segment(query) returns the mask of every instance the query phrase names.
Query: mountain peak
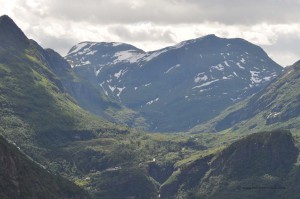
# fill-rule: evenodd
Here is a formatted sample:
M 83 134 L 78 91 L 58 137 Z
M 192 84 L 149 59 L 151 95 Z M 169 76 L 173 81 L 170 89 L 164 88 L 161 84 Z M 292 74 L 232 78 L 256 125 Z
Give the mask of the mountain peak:
M 78 52 L 82 54 L 94 52 L 99 51 L 120 51 L 131 50 L 143 52 L 141 49 L 139 49 L 132 45 L 124 43 L 114 42 L 93 42 L 85 41 L 87 42 L 82 42 L 74 46 L 69 50 L 68 55 L 68 56 L 72 54 L 73 55 L 77 54 Z
M 215 41 L 213 40 L 224 39 L 217 36 L 214 34 L 209 34 L 201 37 L 199 37 L 193 40 L 196 41 L 194 42 L 206 40 L 210 40 L 211 42 L 211 40 Z
M 207 35 L 199 38 L 220 38 L 218 37 L 214 34 L 209 34 Z
M 7 15 L 3 15 L 0 17 L 0 21 L 5 20 L 13 20 Z
M 14 47 L 23 47 L 29 44 L 29 40 L 28 39 L 22 31 L 9 16 L 5 15 L 4 15 L 0 17 L 0 50 L 1 48 Z

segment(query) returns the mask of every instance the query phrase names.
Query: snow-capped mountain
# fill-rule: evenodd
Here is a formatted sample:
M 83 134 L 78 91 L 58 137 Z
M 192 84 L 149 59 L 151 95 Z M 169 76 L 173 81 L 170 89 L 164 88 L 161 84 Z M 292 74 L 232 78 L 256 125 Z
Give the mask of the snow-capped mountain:
M 185 41 L 173 46 L 150 52 L 146 52 L 131 45 L 120 43 L 105 43 L 83 42 L 73 47 L 65 58 L 79 74 L 96 83 L 102 90 L 105 95 L 118 101 L 125 106 L 141 113 L 151 125 L 151 130 L 168 131 L 174 131 L 185 130 L 210 119 L 232 104 L 251 95 L 259 90 L 282 72 L 282 67 L 272 61 L 261 48 L 242 39 L 226 39 L 217 37 L 213 34 L 196 39 Z

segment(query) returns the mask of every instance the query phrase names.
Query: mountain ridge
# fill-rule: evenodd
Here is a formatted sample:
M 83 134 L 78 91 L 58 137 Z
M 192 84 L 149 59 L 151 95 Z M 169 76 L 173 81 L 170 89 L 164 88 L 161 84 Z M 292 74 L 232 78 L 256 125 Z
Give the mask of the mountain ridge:
M 86 65 L 73 68 L 53 50 L 41 48 L 35 41 L 29 40 L 29 44 L 0 49 L 0 133 L 7 139 L 14 142 L 25 152 L 52 172 L 66 177 L 87 190 L 97 198 L 210 198 L 269 198 L 298 198 L 300 169 L 299 164 L 299 133 L 292 134 L 287 131 L 281 131 L 259 133 L 244 137 L 250 130 L 236 132 L 192 134 L 186 133 L 164 134 L 142 132 L 112 123 L 95 116 L 80 108 L 79 102 L 87 97 L 99 100 L 93 106 L 105 114 L 110 111 L 119 116 L 117 111 L 109 109 L 110 105 L 116 105 L 115 109 L 125 111 L 125 117 L 130 113 L 135 122 L 141 122 L 141 118 L 135 118 L 138 114 L 123 109 L 117 102 L 111 102 L 108 96 L 98 93 L 99 88 L 108 92 L 117 99 L 124 100 L 123 96 L 127 91 L 120 86 L 124 80 L 132 80 L 132 91 L 138 82 L 143 84 L 135 90 L 141 90 L 141 96 L 132 94 L 132 98 L 144 97 L 147 106 L 156 105 L 162 99 L 153 98 L 149 101 L 149 91 L 154 90 L 155 81 L 149 83 L 150 79 L 168 78 L 169 84 L 155 86 L 167 92 L 167 98 L 176 102 L 174 108 L 179 109 L 178 115 L 184 118 L 185 107 L 180 107 L 175 95 L 180 91 L 179 87 L 184 82 L 205 96 L 214 94 L 201 89 L 216 88 L 215 95 L 223 93 L 221 86 L 234 78 L 247 77 L 243 85 L 257 89 L 271 81 L 273 72 L 268 67 L 255 69 L 257 63 L 269 63 L 249 51 L 240 51 L 241 45 L 231 47 L 221 43 L 225 49 L 237 48 L 236 54 L 223 52 L 212 53 L 213 48 L 208 41 L 203 51 L 208 50 L 206 69 L 202 75 L 197 71 L 187 69 L 199 69 L 200 64 L 189 59 L 185 63 L 183 58 L 196 56 L 200 60 L 200 53 L 192 53 L 197 47 L 175 49 L 179 53 L 173 56 L 172 52 L 158 52 L 146 55 L 152 59 L 144 60 L 142 67 L 121 60 L 129 60 L 123 55 L 128 55 L 128 47 L 124 53 L 109 51 L 114 55 L 119 55 L 107 62 L 118 61 L 100 70 L 100 66 L 90 66 Z M 296 65 L 287 76 L 294 74 L 291 79 L 283 79 L 280 84 L 294 85 L 292 90 L 299 87 L 296 80 L 299 74 Z M 124 67 L 143 70 L 145 77 L 139 78 L 140 71 L 134 71 L 126 79 L 122 78 L 129 72 L 119 71 Z M 52 178 L 37 176 L 37 179 L 26 176 L 29 172 L 22 172 L 17 175 L 22 179 L 24 173 L 27 180 L 44 181 Z M 98 75 L 108 75 L 105 84 L 99 85 L 95 74 L 98 70 Z M 229 68 L 223 60 L 229 56 L 235 60 Z M 13 155 L 3 161 L 5 165 L 10 165 Z M 248 185 L 253 185 L 257 188 L 271 188 L 256 191 Z M 89 66 L 92 71 L 76 71 Z M 7 182 L 5 178 L 0 181 L 0 187 Z M 93 52 L 89 45 L 85 54 Z M 83 81 L 82 77 L 92 77 L 87 81 Z M 168 92 L 168 88 L 176 88 L 174 92 Z M 208 108 L 212 111 L 212 105 L 204 103 Z M 295 91 L 294 95 L 282 95 L 289 97 L 298 96 Z M 283 116 L 292 116 L 288 110 Z M 107 96 L 108 106 L 102 96 Z M 234 81 L 229 87 L 236 85 L 238 81 Z M 269 92 L 275 93 L 277 86 Z M 203 114 L 195 109 L 196 115 Z M 289 110 L 299 110 L 292 106 Z M 285 188 L 278 191 L 272 188 Z M 195 102 L 192 107 L 199 108 Z M 253 64 L 248 60 L 257 60 Z M 169 61 L 172 65 L 163 65 Z M 0 157 L 1 155 L 1 137 L 0 139 Z M 17 147 L 8 147 L 16 151 Z M 157 69 L 152 74 L 150 69 Z M 218 62 L 212 65 L 211 60 Z M 256 73 L 260 69 L 265 72 Z M 41 171 L 35 167 L 33 171 Z M 6 168 L 0 171 L 10 171 Z M 35 187 L 28 183 L 31 189 Z M 14 186 L 11 192 L 15 194 Z M 214 35 L 207 38 L 214 39 Z M 97 93 L 89 95 L 91 91 Z M 218 98 L 211 95 L 211 99 Z M 80 97 L 76 96 L 86 92 Z M 13 166 L 7 167 L 14 170 Z M 167 60 L 161 60 L 161 56 Z M 240 74 L 235 76 L 233 72 Z
M 215 116 L 228 106 L 255 93 L 265 86 L 268 82 L 282 72 L 282 67 L 270 59 L 263 49 L 242 39 L 230 39 L 220 38 L 214 35 L 209 35 L 200 38 L 184 41 L 172 46 L 149 52 L 145 52 L 131 45 L 119 43 L 80 43 L 79 47 L 73 47 L 71 53 L 64 58 L 73 66 L 74 71 L 86 80 L 90 80 L 101 89 L 103 94 L 142 115 L 150 126 L 150 131 L 182 131 L 208 120 Z M 123 45 L 130 48 L 123 49 Z M 211 106 L 210 110 L 206 109 Z
M 212 131 L 216 132 L 228 130 L 238 131 L 236 130 L 249 131 L 259 131 L 269 129 L 298 129 L 299 104 L 297 100 L 300 95 L 298 91 L 299 79 L 298 81 L 299 75 L 300 63 L 299 61 L 286 69 L 285 72 L 272 81 L 268 86 L 250 98 L 243 101 L 236 105 L 231 106 L 220 115 L 208 122 L 202 126 L 197 126 L 190 131 L 195 132 Z
M 58 192 L 67 193 L 62 198 L 75 197 L 84 198 L 85 191 L 77 187 L 73 183 L 86 188 L 92 194 L 100 195 L 99 198 L 124 197 L 138 196 L 138 198 L 148 198 L 156 195 L 156 186 L 144 169 L 132 165 L 136 165 L 138 155 L 129 143 L 141 136 L 134 130 L 116 123 L 112 123 L 102 118 L 89 113 L 80 107 L 75 95 L 78 89 L 93 89 L 71 70 L 70 65 L 58 54 L 52 50 L 43 49 L 34 41 L 26 38 L 26 45 L 17 45 L 6 48 L 0 48 L 0 134 L 8 140 L 14 143 L 27 155 L 53 173 L 64 176 L 73 182 L 70 186 L 63 186 L 63 178 L 57 177 L 60 182 L 50 183 L 40 187 L 43 191 L 35 187 L 37 183 L 52 180 L 46 175 L 31 178 L 21 173 L 16 173 L 13 177 L 24 177 L 25 179 L 19 182 L 19 187 L 25 187 L 27 191 L 21 198 L 29 198 L 31 193 L 39 192 L 37 198 L 61 198 Z M 8 194 L 8 198 L 20 198 L 9 193 L 17 190 L 12 186 L 7 186 L 14 191 L 6 189 L 7 178 L 0 178 L 0 187 L 4 184 L 3 194 Z M 121 174 L 111 179 L 110 175 L 116 173 L 104 172 L 112 167 L 116 167 L 116 164 L 129 165 L 127 169 L 116 171 Z M 11 163 L 9 158 L 2 161 L 4 165 Z M 100 95 L 96 96 L 101 105 L 103 99 Z M 35 166 L 33 172 L 41 172 Z M 19 172 L 31 173 L 26 169 Z M 60 187 L 51 189 L 51 185 Z M 78 189 L 78 195 L 72 195 Z M 109 105 L 117 103 L 108 101 Z M 134 188 L 138 185 L 142 190 Z M 119 186 L 110 186 L 115 185 L 116 180 Z M 26 176 L 28 183 L 29 187 L 26 185 Z M 72 152 L 66 155 L 71 148 Z M 97 173 L 92 169 L 97 168 Z M 129 191 L 128 186 L 132 187 Z M 102 105 L 106 107 L 107 103 Z
M 28 46 L 29 42 L 26 36 L 22 31 L 9 16 L 5 15 L 2 15 L 0 19 L 0 47 L 3 48 L 9 48 L 18 46 L 24 48 L 27 44 Z

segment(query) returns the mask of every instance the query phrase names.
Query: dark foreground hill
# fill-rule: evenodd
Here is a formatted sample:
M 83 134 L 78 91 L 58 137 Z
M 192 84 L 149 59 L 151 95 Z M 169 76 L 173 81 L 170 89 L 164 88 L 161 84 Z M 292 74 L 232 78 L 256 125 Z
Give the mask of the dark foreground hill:
M 88 193 L 74 184 L 59 176 L 51 174 L 39 165 L 30 159 L 18 150 L 16 146 L 8 142 L 0 135 L 0 198 L 5 199 L 18 199 L 22 198 L 39 199 L 54 199 L 52 198 L 61 199 L 84 199 L 91 198 Z
M 287 198 L 299 198 L 298 194 L 300 178 L 300 167 L 296 166 L 299 149 L 295 147 L 292 135 L 287 131 L 276 131 L 272 132 L 256 133 L 233 143 L 229 146 L 216 152 L 205 155 L 198 159 L 179 166 L 166 183 L 162 185 L 160 192 L 162 198 L 179 198 L 190 198 L 217 199 L 228 198 L 232 199 L 245 198 L 254 198 L 259 199 L 270 198 L 274 199 Z

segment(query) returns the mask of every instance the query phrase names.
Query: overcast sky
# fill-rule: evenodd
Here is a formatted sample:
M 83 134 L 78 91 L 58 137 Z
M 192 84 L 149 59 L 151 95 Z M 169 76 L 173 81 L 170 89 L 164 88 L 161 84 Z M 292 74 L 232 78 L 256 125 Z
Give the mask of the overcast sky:
M 290 65 L 300 59 L 300 0 L 49 0 L 0 0 L 0 15 L 7 14 L 15 21 L 28 37 L 34 39 L 46 48 L 52 48 L 64 56 L 73 45 L 83 41 L 113 41 L 129 43 L 146 51 L 158 49 L 166 46 L 175 44 L 181 41 L 195 38 L 210 34 L 228 38 L 240 37 L 263 47 L 272 58 L 281 65 Z

